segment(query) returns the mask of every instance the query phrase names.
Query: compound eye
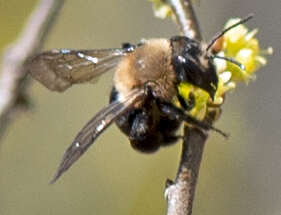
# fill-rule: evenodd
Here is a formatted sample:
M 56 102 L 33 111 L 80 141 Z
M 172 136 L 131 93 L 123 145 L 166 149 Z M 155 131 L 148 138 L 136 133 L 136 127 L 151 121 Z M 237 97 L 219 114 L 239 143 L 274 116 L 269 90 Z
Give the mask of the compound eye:
M 179 55 L 173 58 L 173 64 L 176 74 L 177 78 L 179 82 L 183 81 L 187 81 L 187 78 L 188 80 L 184 67 L 185 63 L 186 65 L 186 60 L 183 56 Z
M 191 58 L 185 58 L 186 63 L 184 64 L 182 64 L 187 80 L 188 81 L 197 86 L 200 86 L 203 80 L 202 79 L 203 71 L 202 73 L 202 68 L 198 64 L 195 59 L 190 57 Z

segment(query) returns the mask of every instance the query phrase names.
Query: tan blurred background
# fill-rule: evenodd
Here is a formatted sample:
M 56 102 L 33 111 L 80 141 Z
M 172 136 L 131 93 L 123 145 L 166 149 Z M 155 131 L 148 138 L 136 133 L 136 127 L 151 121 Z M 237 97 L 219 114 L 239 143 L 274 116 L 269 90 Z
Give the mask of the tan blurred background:
M 180 144 L 164 149 L 153 155 L 146 155 L 138 153 L 131 148 L 125 136 L 114 126 L 107 130 L 90 150 L 54 185 L 48 184 L 56 169 L 63 153 L 79 130 L 100 109 L 107 104 L 112 81 L 112 74 L 106 74 L 95 86 L 88 84 L 74 87 L 63 94 L 52 93 L 34 81 L 28 91 L 34 105 L 33 110 L 20 115 L 9 128 L 0 146 L 0 215 L 34 215 L 107 214 L 164 214 L 166 205 L 163 194 L 165 179 L 175 177 L 180 150 Z M 244 16 L 253 11 L 257 16 L 246 25 L 258 28 L 262 47 L 273 46 L 276 53 L 268 58 L 268 66 L 258 72 L 257 80 L 246 87 L 242 85 L 235 92 L 228 95 L 223 114 L 216 126 L 231 133 L 231 138 L 227 141 L 217 134 L 212 133 L 205 150 L 194 207 L 194 214 L 207 215 L 211 214 L 224 215 L 250 214 L 257 215 L 281 215 L 281 209 L 281 73 L 280 69 L 281 27 L 281 2 L 277 0 L 230 1 L 216 0 L 201 0 L 197 8 L 197 12 L 205 38 L 210 39 L 222 26 L 229 17 Z M 55 26 L 49 36 L 43 49 L 60 48 L 100 48 L 119 47 L 122 42 L 138 42 L 141 38 L 168 37 L 177 34 L 177 29 L 172 22 L 158 20 L 153 17 L 150 3 L 144 0 L 107 0 L 85 1 L 67 0 Z M 0 51 L 17 37 L 25 21 L 35 5 L 36 0 L 0 0 Z

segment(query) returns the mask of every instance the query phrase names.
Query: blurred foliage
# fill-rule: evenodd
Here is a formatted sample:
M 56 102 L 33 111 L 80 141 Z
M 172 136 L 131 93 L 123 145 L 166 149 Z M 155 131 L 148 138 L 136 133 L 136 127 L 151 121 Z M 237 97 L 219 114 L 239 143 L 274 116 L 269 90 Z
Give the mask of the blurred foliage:
M 36 0 L 26 0 L 22 2 L 14 0 L 12 0 L 8 2 L 4 0 L 0 0 L 0 25 L 2 29 L 0 39 L 0 51 L 2 50 L 7 43 L 11 42 L 15 39 L 16 39 L 18 34 L 21 30 L 26 20 L 26 19 L 31 12 L 33 8 L 34 5 L 35 7 Z

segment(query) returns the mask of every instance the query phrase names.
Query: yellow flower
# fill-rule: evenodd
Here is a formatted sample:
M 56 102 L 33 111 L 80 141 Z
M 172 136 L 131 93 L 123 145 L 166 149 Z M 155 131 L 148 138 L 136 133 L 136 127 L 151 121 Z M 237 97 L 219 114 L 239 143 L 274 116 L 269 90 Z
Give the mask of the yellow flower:
M 241 68 L 235 64 L 225 60 L 215 58 L 214 62 L 216 66 L 219 81 L 214 101 L 211 100 L 207 92 L 187 82 L 181 82 L 178 86 L 179 95 L 188 102 L 190 101 L 190 96 L 192 95 L 194 102 L 194 107 L 188 113 L 198 119 L 203 120 L 208 112 L 208 108 L 212 109 L 211 107 L 215 105 L 217 107 L 223 104 L 225 93 L 236 87 L 236 81 L 242 81 L 247 82 L 255 77 L 254 74 L 260 67 L 266 65 L 267 61 L 266 60 L 265 55 L 272 54 L 272 47 L 262 51 L 259 46 L 259 42 L 255 36 L 259 31 L 256 29 L 249 31 L 245 25 L 241 24 L 228 31 L 222 36 L 223 46 L 222 50 L 216 55 L 231 58 L 242 65 Z M 153 3 L 154 11 L 156 17 L 161 18 L 173 17 L 173 13 L 170 5 L 161 0 L 148 0 Z M 225 29 L 239 22 L 242 19 L 235 18 L 228 21 L 225 26 Z M 174 104 L 180 106 L 177 98 L 174 98 Z
M 272 49 L 270 48 L 266 51 L 260 50 L 259 41 L 255 37 L 258 31 L 259 30 L 255 29 L 249 32 L 245 25 L 242 24 L 230 30 L 222 36 L 224 41 L 223 48 L 223 52 L 226 57 L 230 57 L 234 59 L 245 67 L 245 69 L 242 69 L 230 62 L 227 62 L 226 71 L 230 71 L 232 75 L 231 80 L 234 81 L 243 81 L 247 82 L 250 78 L 254 77 L 253 75 L 256 70 L 261 66 L 266 65 L 266 59 L 263 55 L 272 53 Z M 228 21 L 225 27 L 226 28 L 240 21 L 240 19 L 236 18 Z
M 163 2 L 165 1 L 162 0 L 148 0 L 151 1 L 153 5 L 154 15 L 158 18 L 164 19 L 168 17 L 171 17 L 172 15 L 172 10 L 169 4 Z
M 218 55 L 227 57 L 233 59 L 243 65 L 243 69 L 232 63 L 228 61 L 219 60 L 215 60 L 219 77 L 219 82 L 214 103 L 218 104 L 222 104 L 225 93 L 230 90 L 236 88 L 236 81 L 243 81 L 247 83 L 250 79 L 254 79 L 255 77 L 254 73 L 262 66 L 266 65 L 267 62 L 264 56 L 272 53 L 272 48 L 268 48 L 267 50 L 260 50 L 259 41 L 255 37 L 258 31 L 259 30 L 255 29 L 250 32 L 246 26 L 242 24 L 230 30 L 223 35 L 223 49 Z M 226 28 L 240 21 L 240 19 L 236 18 L 228 21 L 225 27 Z

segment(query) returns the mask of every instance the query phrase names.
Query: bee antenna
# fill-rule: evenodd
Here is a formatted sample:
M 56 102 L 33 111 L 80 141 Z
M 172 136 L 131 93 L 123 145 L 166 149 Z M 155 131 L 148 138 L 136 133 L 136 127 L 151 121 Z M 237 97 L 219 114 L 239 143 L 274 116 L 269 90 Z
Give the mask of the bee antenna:
M 245 70 L 245 66 L 239 62 L 232 58 L 222 56 L 214 55 L 209 58 L 214 59 L 214 58 L 221 59 L 231 62 L 229 63 L 232 63 L 238 66 L 241 70 Z
M 242 19 L 238 22 L 234 24 L 220 32 L 215 35 L 209 43 L 206 49 L 207 52 L 212 46 L 213 46 L 215 42 L 227 32 L 232 29 L 244 23 L 253 18 L 254 14 L 249 14 L 249 15 Z

